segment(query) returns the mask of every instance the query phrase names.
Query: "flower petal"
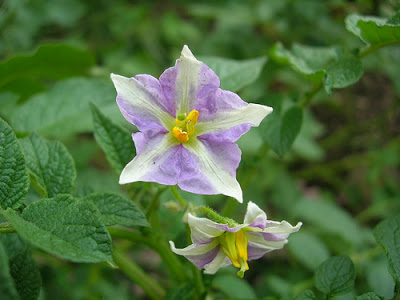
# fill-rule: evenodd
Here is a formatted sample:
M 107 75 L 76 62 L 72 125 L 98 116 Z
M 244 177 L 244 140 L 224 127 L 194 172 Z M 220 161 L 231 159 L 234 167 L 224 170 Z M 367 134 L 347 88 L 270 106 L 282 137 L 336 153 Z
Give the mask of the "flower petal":
M 191 237 L 193 243 L 208 243 L 210 240 L 223 234 L 224 230 L 219 228 L 219 224 L 210 220 L 206 218 L 200 218 L 196 217 L 189 213 L 188 216 L 188 223 L 191 230 Z
M 168 102 L 165 98 L 164 94 L 156 79 L 148 75 L 139 75 L 134 78 L 128 78 L 115 74 L 111 74 L 111 79 L 112 79 L 118 94 L 117 98 L 117 102 L 124 117 L 130 122 L 137 126 L 141 131 L 150 128 L 169 129 L 174 123 L 174 118 L 168 111 L 170 108 Z
M 177 254 L 185 256 L 185 257 L 200 269 L 201 269 L 206 265 L 213 261 L 219 252 L 218 241 L 215 240 L 207 244 L 193 244 L 183 249 L 176 249 L 174 242 L 170 241 L 170 246 L 172 251 Z
M 170 157 L 176 155 L 179 145 L 174 143 L 172 135 L 166 134 L 158 134 L 150 139 L 146 138 L 145 134 L 139 134 L 137 140 L 135 138 L 138 133 L 134 135 L 134 140 L 139 144 L 135 147 L 139 150 L 137 156 L 129 163 L 126 166 L 121 173 L 119 183 L 122 184 L 140 181 L 144 181 L 157 182 L 162 184 L 175 185 L 179 176 L 178 170 L 180 169 L 175 166 L 171 166 L 171 162 L 177 161 Z
M 250 201 L 248 204 L 247 209 L 244 220 L 244 224 L 249 224 L 249 226 L 253 227 L 257 227 L 263 229 L 265 228 L 266 220 L 267 222 L 267 217 L 264 211 L 259 208 L 256 204 Z
M 166 70 L 160 77 L 160 82 L 167 98 L 171 101 L 175 101 L 175 109 L 178 114 L 183 113 L 189 113 L 192 109 L 196 109 L 198 101 L 206 101 L 218 88 L 220 83 L 218 78 L 213 71 L 204 64 L 196 59 L 191 52 L 189 48 L 185 45 L 182 50 L 180 58 L 177 61 L 175 66 Z
M 196 134 L 201 135 L 208 133 L 217 133 L 221 131 L 227 130 L 233 127 L 243 124 L 251 124 L 251 126 L 258 126 L 265 116 L 272 112 L 272 108 L 267 106 L 256 104 L 249 104 L 243 107 L 235 109 L 230 109 L 223 112 L 219 111 L 214 114 L 207 119 L 199 121 L 196 125 Z
M 287 242 L 287 237 L 292 233 L 297 232 L 300 228 L 302 224 L 300 221 L 295 227 L 291 226 L 287 221 L 283 221 L 281 222 L 274 222 L 275 224 L 270 227 L 271 229 L 269 233 L 269 228 L 265 228 L 263 232 L 258 232 L 246 231 L 245 233 L 248 240 L 248 250 L 249 260 L 258 259 L 266 253 L 277 249 L 281 249 Z
M 214 153 L 215 148 L 213 148 L 199 140 L 197 140 L 191 143 L 186 143 L 184 147 L 193 155 L 198 158 L 198 170 L 207 178 L 211 185 L 212 190 L 200 192 L 200 194 L 216 194 L 220 193 L 237 199 L 241 203 L 243 200 L 242 191 L 240 186 L 235 177 L 236 170 L 238 162 L 237 159 L 237 155 L 240 151 L 235 144 L 225 144 L 228 148 L 237 153 L 222 153 L 218 150 Z M 180 181 L 179 185 L 182 189 L 190 191 L 191 186 L 184 184 Z M 223 154 L 227 156 L 226 161 L 222 160 Z M 236 156 L 236 160 L 232 158 Z M 240 160 L 240 154 L 238 159 Z
M 218 270 L 220 268 L 231 264 L 231 262 L 222 249 L 220 248 L 219 252 L 218 253 L 214 259 L 208 264 L 204 266 L 205 271 L 203 272 L 206 274 L 215 274 Z

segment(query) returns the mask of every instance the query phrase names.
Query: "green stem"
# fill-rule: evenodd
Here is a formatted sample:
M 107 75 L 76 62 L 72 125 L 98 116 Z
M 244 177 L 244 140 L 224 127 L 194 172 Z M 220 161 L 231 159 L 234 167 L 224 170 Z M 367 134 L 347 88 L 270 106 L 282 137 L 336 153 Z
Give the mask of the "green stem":
M 208 207 L 204 206 L 199 206 L 196 210 L 201 213 L 202 213 L 206 214 L 208 218 L 218 223 L 223 224 L 228 224 L 229 227 L 234 227 L 238 225 L 234 220 L 224 217 L 215 212 L 214 210 Z
M 301 108 L 304 108 L 309 105 L 309 104 L 317 93 L 322 89 L 323 85 L 323 81 L 320 82 L 314 86 L 312 90 L 306 93 L 305 93 L 304 97 L 300 100 L 299 104 Z
M 185 209 L 186 209 L 188 205 L 186 200 L 180 195 L 176 187 L 177 186 L 170 186 L 171 191 L 176 200 L 177 200 L 184 210 Z
M 187 275 L 185 270 L 181 263 L 175 254 L 170 250 L 169 245 L 164 242 L 160 237 L 159 234 L 155 234 L 152 236 L 147 236 L 147 237 L 137 233 L 116 228 L 107 228 L 109 232 L 112 237 L 120 238 L 132 241 L 132 242 L 141 243 L 147 246 L 157 252 L 160 256 L 170 271 L 178 280 L 182 282 L 186 280 Z
M 9 223 L 1 223 L 0 226 L 0 234 L 11 233 L 15 233 L 16 231 L 14 227 Z
M 113 258 L 115 262 L 119 267 L 132 281 L 136 283 L 148 294 L 150 298 L 156 300 L 165 298 L 166 291 L 155 281 L 150 277 L 136 264 L 128 257 L 121 252 L 115 245 L 113 251 Z

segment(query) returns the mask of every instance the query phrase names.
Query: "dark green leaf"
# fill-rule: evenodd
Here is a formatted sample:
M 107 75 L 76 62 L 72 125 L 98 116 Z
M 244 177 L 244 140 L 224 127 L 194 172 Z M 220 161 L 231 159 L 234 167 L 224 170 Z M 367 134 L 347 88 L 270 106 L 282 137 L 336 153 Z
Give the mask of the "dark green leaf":
M 250 84 L 256 80 L 259 76 L 263 67 L 267 61 L 267 57 L 261 57 L 253 59 L 238 61 L 217 57 L 201 57 L 197 59 L 202 61 L 209 67 L 213 70 L 220 79 L 221 84 L 221 88 L 227 90 L 235 92 Z
M 108 226 L 112 225 L 137 226 L 149 226 L 145 216 L 139 208 L 132 202 L 121 196 L 117 194 L 109 193 L 95 193 L 87 196 L 83 198 L 83 201 L 90 201 L 94 203 L 100 211 L 102 220 L 104 224 Z
M 361 62 L 358 58 L 352 57 L 341 57 L 339 60 L 329 65 L 326 69 L 327 74 L 324 80 L 324 86 L 328 93 L 334 88 L 343 88 L 351 85 L 355 83 L 362 77 L 363 73 L 363 66 Z
M 314 293 L 312 293 L 314 292 L 310 290 L 306 290 L 302 292 L 293 299 L 294 300 L 315 300 L 318 298 L 316 298 Z
M 195 292 L 194 287 L 192 283 L 188 283 L 190 284 L 185 284 L 174 288 L 170 288 L 168 291 L 166 296 L 165 299 L 174 300 L 186 300 L 193 299 L 192 295 Z
M 400 42 L 400 26 L 399 17 L 400 13 L 399 13 L 390 19 L 381 18 L 370 16 L 363 16 L 355 14 L 349 15 L 346 19 L 346 28 L 351 32 L 357 36 L 367 44 L 369 44 L 377 48 L 380 47 Z
M 320 265 L 316 271 L 315 276 L 315 284 L 316 288 L 325 294 L 330 296 L 335 295 L 342 294 L 351 290 L 354 285 L 356 275 L 355 270 L 353 263 L 349 257 L 345 256 L 339 256 L 337 257 L 333 257 L 329 259 Z
M 271 55 L 273 59 L 279 62 L 288 64 L 295 70 L 302 75 L 311 80 L 317 82 L 321 81 L 324 77 L 326 73 L 324 68 L 331 62 L 335 61 L 338 57 L 339 50 L 332 47 L 312 47 L 298 44 L 294 44 L 291 51 L 285 49 L 281 43 L 277 43 L 271 50 Z
M 400 215 L 398 215 L 387 219 L 383 221 L 376 226 L 374 230 L 375 239 L 381 244 L 385 251 L 388 261 L 389 266 L 389 270 L 392 276 L 398 285 L 400 282 Z
M 29 185 L 29 178 L 22 150 L 22 148 L 13 131 L 7 123 L 0 118 L 0 208 L 5 209 L 9 207 L 14 208 L 18 208 L 24 201 Z
M 103 223 L 97 208 L 93 203 L 81 201 L 69 195 L 59 195 L 55 198 L 49 199 L 42 199 L 29 205 L 21 215 L 10 209 L 3 212 L 4 217 L 10 222 L 21 236 L 23 238 L 37 247 L 62 258 L 76 262 L 89 262 L 93 263 L 105 261 L 112 262 L 112 252 L 111 239 Z
M 36 264 L 31 255 L 31 250 L 28 244 L 19 238 L 17 234 L 9 234 L 0 236 L 0 239 L 5 247 L 9 257 L 10 272 L 15 282 L 18 293 L 21 299 L 33 300 L 37 299 L 40 293 L 41 285 L 42 282 L 40 272 Z
M 90 67 L 94 66 L 94 58 L 91 54 L 87 52 L 68 45 L 56 44 L 46 44 L 39 47 L 34 54 L 28 55 L 20 55 L 12 58 L 4 62 L 0 63 L 0 89 L 7 89 L 7 86 L 14 86 L 19 84 L 16 82 L 23 82 L 27 80 L 31 81 L 38 81 L 39 86 L 41 84 L 37 79 L 58 79 L 78 75 L 87 74 Z M 19 86 L 23 89 L 25 87 Z
M 107 115 L 112 114 L 119 117 L 120 113 L 114 100 L 116 95 L 115 91 L 110 81 L 96 79 L 74 78 L 56 83 L 48 92 L 39 94 L 32 97 L 17 110 L 15 112 L 11 119 L 13 125 L 16 132 L 27 133 L 36 131 L 43 135 L 50 136 L 65 136 L 74 133 L 89 131 L 93 128 L 90 116 L 89 102 L 94 102 Z
M 329 258 L 329 252 L 327 248 L 323 242 L 318 238 L 314 235 L 306 231 L 301 231 L 290 237 L 288 245 L 289 250 L 294 257 L 301 263 L 306 267 L 311 270 L 315 270 L 322 262 Z
M 367 292 L 369 293 L 366 293 L 362 295 L 356 297 L 356 300 L 381 300 L 381 298 L 379 296 L 372 292 Z
M 288 151 L 289 151 L 292 145 L 301 129 L 303 112 L 301 108 L 297 106 L 293 106 L 288 109 L 280 116 L 280 109 L 275 110 L 266 118 L 261 125 L 264 133 L 264 137 L 269 146 L 279 155 L 282 156 Z
M 73 159 L 63 144 L 57 141 L 49 141 L 42 138 L 37 134 L 35 133 L 21 140 L 22 145 L 24 149 L 27 164 L 31 177 L 32 183 L 40 195 L 45 198 L 50 197 L 54 197 L 58 194 L 66 193 L 70 193 L 73 187 L 74 181 L 76 177 L 76 173 Z
M 136 154 L 135 147 L 134 149 L 131 134 L 125 129 L 114 123 L 106 117 L 92 103 L 91 107 L 94 126 L 94 134 L 97 142 L 104 151 L 109 162 L 115 171 L 116 171 L 119 175 L 125 166 Z
M 9 263 L 7 254 L 1 242 L 0 243 L 0 299 L 9 300 L 14 300 L 19 299 L 12 277 L 10 274 Z

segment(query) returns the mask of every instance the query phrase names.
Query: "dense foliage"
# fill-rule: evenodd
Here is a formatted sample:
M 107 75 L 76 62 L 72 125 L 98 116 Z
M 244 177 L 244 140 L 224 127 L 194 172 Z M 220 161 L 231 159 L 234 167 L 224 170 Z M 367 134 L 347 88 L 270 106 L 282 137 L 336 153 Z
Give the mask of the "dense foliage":
M 395 0 L 284 0 L 182 1 L 2 0 L 0 6 L 0 259 L 0 299 L 206 299 L 399 299 L 400 291 L 400 67 L 400 4 Z M 214 275 L 204 274 L 183 258 L 171 252 L 168 241 L 173 240 L 179 249 L 191 244 L 185 214 L 196 206 L 210 206 L 222 216 L 242 221 L 246 206 L 224 195 L 203 196 L 148 182 L 119 185 L 118 178 L 123 168 L 136 155 L 131 133 L 138 130 L 124 120 L 115 102 L 116 93 L 109 76 L 114 73 L 129 77 L 139 74 L 150 74 L 156 77 L 173 64 L 185 44 L 220 77 L 221 88 L 238 93 L 245 101 L 274 107 L 273 113 L 238 141 L 243 156 L 237 172 L 245 203 L 254 202 L 273 220 L 286 220 L 292 224 L 303 222 L 302 230 L 292 235 L 284 248 L 251 262 L 243 279 L 237 277 L 235 267 L 222 268 Z

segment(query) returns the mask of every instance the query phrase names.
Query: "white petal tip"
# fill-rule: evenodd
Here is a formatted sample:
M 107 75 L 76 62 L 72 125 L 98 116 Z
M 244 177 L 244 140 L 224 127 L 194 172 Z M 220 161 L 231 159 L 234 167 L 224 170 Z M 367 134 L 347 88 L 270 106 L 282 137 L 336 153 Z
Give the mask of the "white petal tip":
M 184 45 L 184 46 L 181 52 L 181 58 L 190 58 L 195 59 L 195 58 L 191 51 L 187 45 Z

